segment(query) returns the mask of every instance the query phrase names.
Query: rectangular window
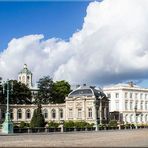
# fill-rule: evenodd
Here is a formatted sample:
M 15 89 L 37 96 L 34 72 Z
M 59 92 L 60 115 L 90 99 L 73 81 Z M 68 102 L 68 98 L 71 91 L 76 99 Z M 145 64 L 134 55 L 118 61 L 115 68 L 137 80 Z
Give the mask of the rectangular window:
M 130 101 L 130 110 L 133 110 L 133 101 Z
M 135 106 L 138 110 L 138 101 L 135 102 Z
M 119 93 L 116 93 L 115 96 L 117 98 L 119 98 Z
M 78 109 L 78 118 L 82 118 L 82 109 Z
M 148 102 L 146 100 L 145 105 L 145 110 L 148 110 Z
M 128 110 L 128 101 L 125 101 L 125 110 Z
M 133 94 L 131 93 L 130 93 L 130 97 L 131 99 Z
M 147 94 L 145 94 L 145 99 L 147 99 Z
M 138 93 L 135 93 L 135 99 L 137 99 L 138 95 Z
M 89 108 L 88 111 L 88 118 L 92 118 L 92 108 Z
M 143 101 L 141 101 L 141 105 L 140 106 L 141 110 L 143 110 Z
M 143 98 L 143 94 L 141 93 L 140 95 L 140 99 L 142 99 Z
M 127 98 L 128 93 L 126 91 L 125 94 L 125 98 Z
M 69 118 L 73 118 L 73 110 L 71 109 L 69 109 Z
M 119 109 L 119 101 L 115 101 L 116 107 L 116 111 L 120 110 Z

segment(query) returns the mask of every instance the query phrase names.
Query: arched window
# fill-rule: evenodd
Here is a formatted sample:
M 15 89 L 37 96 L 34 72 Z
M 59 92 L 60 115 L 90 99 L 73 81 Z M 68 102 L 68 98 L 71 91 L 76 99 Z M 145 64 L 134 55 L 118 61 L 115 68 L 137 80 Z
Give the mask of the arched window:
M 130 122 L 133 122 L 133 114 L 131 114 L 130 117 Z
M 143 121 L 143 114 L 141 114 L 141 119 L 140 119 L 142 123 Z
M 88 118 L 92 118 L 92 108 L 88 108 Z
M 51 114 L 52 118 L 55 119 L 56 117 L 56 113 L 55 109 L 52 109 Z
M 48 118 L 48 111 L 49 110 L 45 109 L 44 108 L 43 113 L 44 118 Z
M 30 109 L 27 109 L 26 112 L 26 119 L 30 119 L 31 117 L 31 113 Z
M 145 117 L 145 122 L 148 122 L 148 114 L 146 114 Z
M 59 114 L 60 118 L 63 118 L 63 109 L 59 109 Z
M 17 117 L 18 119 L 22 119 L 22 110 L 20 109 L 18 109 L 17 113 Z
M 10 119 L 13 119 L 13 109 L 10 109 Z
M 128 122 L 128 114 L 126 114 L 125 117 L 125 122 Z

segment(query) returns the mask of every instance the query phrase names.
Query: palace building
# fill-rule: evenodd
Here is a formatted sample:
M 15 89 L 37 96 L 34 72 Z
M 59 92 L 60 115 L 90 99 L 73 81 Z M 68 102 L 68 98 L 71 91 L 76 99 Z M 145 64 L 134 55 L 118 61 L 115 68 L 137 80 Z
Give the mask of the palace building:
M 87 122 L 96 124 L 101 123 L 108 122 L 109 118 L 109 101 L 105 94 L 100 90 L 98 90 L 93 87 L 89 87 L 85 85 L 84 85 L 77 88 L 70 93 L 65 99 L 65 103 L 61 104 L 43 104 L 42 107 L 42 111 L 46 121 L 52 121 L 61 122 L 65 120 L 71 120 L 75 121 L 79 120 L 83 120 Z M 21 121 L 30 122 L 31 119 L 33 115 L 34 109 L 38 108 L 37 107 L 36 105 L 32 104 L 10 104 L 10 114 L 12 121 L 16 123 L 20 123 Z M 32 93 L 32 94 L 37 93 L 38 89 L 38 88 L 33 87 L 32 82 L 32 74 L 30 70 L 28 69 L 26 63 L 18 76 L 18 81 L 23 83 L 29 87 Z M 6 106 L 1 104 L 0 111 L 0 118 L 3 122 L 5 115 Z
M 108 97 L 110 101 L 110 103 L 109 105 L 111 118 L 118 120 L 119 122 L 130 123 L 136 124 L 134 123 L 141 124 L 148 124 L 148 89 L 146 88 L 142 88 L 134 84 L 132 83 L 134 82 L 130 82 L 127 84 L 118 84 L 106 87 L 103 90 L 104 92 Z
M 97 124 L 108 123 L 109 120 L 112 119 L 118 120 L 119 123 L 147 124 L 148 124 L 148 88 L 142 88 L 130 82 L 131 83 L 125 84 L 121 83 L 121 84 L 112 85 L 107 87 L 104 87 L 103 90 L 97 89 L 95 87 L 83 85 L 84 86 L 79 86 L 72 91 L 65 99 L 65 103 L 59 104 L 42 104 L 42 111 L 46 121 L 50 121 L 61 122 L 69 120 L 77 121 L 78 120 L 83 120 L 87 122 Z M 21 121 L 30 122 L 33 115 L 34 110 L 38 107 L 33 104 L 10 104 L 10 112 L 11 118 L 13 122 L 20 123 Z M 32 93 L 32 101 L 34 98 L 34 94 L 38 92 L 38 88 L 33 86 L 32 80 L 33 76 L 32 72 L 28 68 L 26 63 L 23 68 L 18 75 L 18 81 L 27 85 L 30 89 Z M 5 116 L 6 105 L 0 103 L 0 121 L 3 123 Z

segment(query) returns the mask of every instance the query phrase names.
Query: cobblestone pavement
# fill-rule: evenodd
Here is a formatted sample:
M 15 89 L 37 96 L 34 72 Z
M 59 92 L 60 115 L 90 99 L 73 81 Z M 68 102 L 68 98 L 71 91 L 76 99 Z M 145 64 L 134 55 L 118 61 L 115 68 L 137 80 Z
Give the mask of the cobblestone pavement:
M 140 129 L 136 130 L 130 130 L 112 131 L 108 131 L 88 132 L 58 133 L 38 134 L 18 134 L 6 135 L 0 134 L 0 147 L 30 147 L 79 147 L 127 147 L 148 147 L 148 129 Z

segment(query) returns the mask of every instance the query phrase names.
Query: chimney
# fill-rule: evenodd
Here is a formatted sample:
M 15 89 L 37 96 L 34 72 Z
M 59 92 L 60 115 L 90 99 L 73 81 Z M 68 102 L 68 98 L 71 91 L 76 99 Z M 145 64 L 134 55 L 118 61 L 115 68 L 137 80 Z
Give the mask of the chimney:
M 83 86 L 86 86 L 86 84 L 83 84 Z
M 130 87 L 134 87 L 134 85 L 133 81 L 132 81 L 128 82 L 128 83 Z

